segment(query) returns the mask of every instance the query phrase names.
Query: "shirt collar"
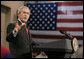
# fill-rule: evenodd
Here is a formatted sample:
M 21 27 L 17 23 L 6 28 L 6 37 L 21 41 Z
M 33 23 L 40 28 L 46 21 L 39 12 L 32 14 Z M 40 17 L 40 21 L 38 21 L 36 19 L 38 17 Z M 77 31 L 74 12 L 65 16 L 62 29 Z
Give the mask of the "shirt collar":
M 23 25 L 27 25 L 24 23 L 18 18 L 18 19 L 21 23 Z

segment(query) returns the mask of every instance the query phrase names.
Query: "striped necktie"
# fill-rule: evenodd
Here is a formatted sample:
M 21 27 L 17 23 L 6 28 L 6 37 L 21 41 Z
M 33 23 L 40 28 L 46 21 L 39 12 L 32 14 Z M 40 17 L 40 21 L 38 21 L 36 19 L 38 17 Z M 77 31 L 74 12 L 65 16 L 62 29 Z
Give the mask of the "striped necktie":
M 28 41 L 30 37 L 29 36 L 28 29 L 27 29 L 25 24 L 24 24 L 26 32 L 28 36 Z

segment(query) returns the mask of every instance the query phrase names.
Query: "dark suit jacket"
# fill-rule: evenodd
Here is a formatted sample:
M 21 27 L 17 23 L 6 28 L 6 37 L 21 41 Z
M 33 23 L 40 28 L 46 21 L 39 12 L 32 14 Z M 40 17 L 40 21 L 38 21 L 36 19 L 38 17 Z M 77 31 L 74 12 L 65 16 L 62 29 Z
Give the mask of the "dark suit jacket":
M 10 23 L 7 28 L 7 35 L 6 39 L 9 43 L 9 47 L 11 52 L 15 57 L 23 54 L 31 53 L 31 42 L 32 44 L 31 39 L 31 34 L 30 36 L 29 34 L 30 38 L 28 41 L 28 36 L 26 32 L 25 27 L 23 25 L 21 28 L 18 32 L 17 36 L 15 37 L 13 36 L 13 32 L 15 25 L 16 22 L 12 23 Z M 19 23 L 19 25 L 21 25 L 20 21 L 18 21 Z M 29 28 L 27 27 L 26 25 L 27 29 Z

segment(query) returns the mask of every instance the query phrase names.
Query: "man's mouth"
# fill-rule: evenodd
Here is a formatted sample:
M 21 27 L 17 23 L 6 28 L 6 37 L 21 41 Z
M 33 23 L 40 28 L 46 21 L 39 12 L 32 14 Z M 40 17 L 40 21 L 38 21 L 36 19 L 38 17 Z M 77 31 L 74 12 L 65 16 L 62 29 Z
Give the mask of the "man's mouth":
M 25 16 L 24 19 L 27 19 Z

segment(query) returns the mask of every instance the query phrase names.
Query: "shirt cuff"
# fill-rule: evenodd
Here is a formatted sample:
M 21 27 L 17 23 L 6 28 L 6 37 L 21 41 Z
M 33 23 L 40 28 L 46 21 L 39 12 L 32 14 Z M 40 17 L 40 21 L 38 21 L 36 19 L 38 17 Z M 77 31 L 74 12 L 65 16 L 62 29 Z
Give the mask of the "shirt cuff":
M 13 36 L 16 37 L 16 36 L 18 32 L 17 32 L 13 30 Z

